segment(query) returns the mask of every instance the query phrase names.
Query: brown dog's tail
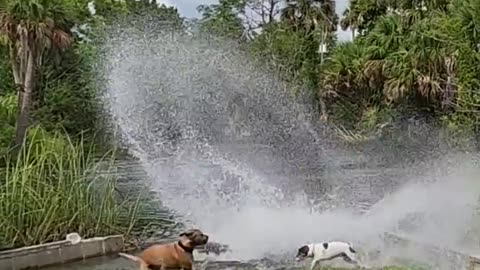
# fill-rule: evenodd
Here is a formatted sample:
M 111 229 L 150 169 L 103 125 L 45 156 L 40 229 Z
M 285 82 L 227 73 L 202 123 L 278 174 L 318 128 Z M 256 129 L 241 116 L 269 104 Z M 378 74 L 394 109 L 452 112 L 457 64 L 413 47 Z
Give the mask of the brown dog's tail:
M 119 253 L 118 255 L 127 259 L 140 263 L 140 269 L 143 270 L 148 270 L 149 268 L 147 263 L 141 258 L 137 256 L 132 255 L 124 253 Z

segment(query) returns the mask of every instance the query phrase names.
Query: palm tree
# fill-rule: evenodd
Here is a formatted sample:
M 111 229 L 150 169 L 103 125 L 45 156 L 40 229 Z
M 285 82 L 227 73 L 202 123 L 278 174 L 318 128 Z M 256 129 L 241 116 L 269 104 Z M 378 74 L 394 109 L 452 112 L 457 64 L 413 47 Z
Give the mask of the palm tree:
M 365 88 L 365 77 L 363 73 L 364 66 L 367 54 L 367 48 L 361 44 L 350 42 L 346 43 L 342 43 L 336 46 L 332 53 L 332 57 L 328 62 L 324 73 L 325 89 L 330 96 L 338 96 L 347 93 L 350 95 L 358 94 L 359 89 Z
M 338 20 L 338 16 L 335 10 L 335 0 L 286 0 L 286 7 L 281 10 L 281 19 L 297 27 L 297 29 L 301 29 L 308 32 L 320 25 L 330 32 L 333 32 L 337 30 Z
M 280 14 L 281 16 L 281 20 L 289 22 L 292 25 L 296 25 L 298 24 L 298 20 L 299 14 L 297 14 L 297 3 L 292 1 L 288 1 L 288 0 L 286 2 L 286 7 L 283 8 Z
M 422 107 L 448 109 L 455 100 L 455 95 L 458 81 L 459 61 L 458 53 L 465 49 L 464 45 L 459 42 L 460 37 L 454 32 L 461 32 L 457 23 L 448 14 L 442 11 L 445 7 L 441 1 L 425 1 L 414 6 L 398 1 L 397 2 L 389 4 L 391 12 L 375 20 L 373 27 L 354 43 L 337 48 L 325 72 L 325 80 L 329 91 L 337 95 L 353 97 L 360 103 L 362 99 L 359 95 L 363 92 L 370 98 L 375 97 L 373 102 L 415 102 Z M 354 6 L 350 6 L 350 12 L 355 13 Z M 356 5 L 363 0 L 351 2 Z M 427 5 L 427 9 L 421 9 L 422 5 Z M 355 49 L 363 53 L 354 54 Z M 349 21 L 344 17 L 345 25 Z M 377 97 L 383 97 L 383 101 Z
M 387 13 L 387 10 L 389 6 L 387 2 L 388 0 L 351 0 L 349 5 L 342 15 L 342 19 L 340 21 L 340 26 L 345 32 L 349 27 L 352 31 L 352 37 L 355 37 L 355 32 L 357 31 L 361 34 L 372 29 L 377 19 L 381 16 Z
M 4 38 L 8 47 L 10 56 L 10 61 L 15 83 L 18 93 L 18 107 L 16 125 L 15 146 L 22 146 L 27 130 L 30 125 L 30 117 L 32 105 L 34 101 L 35 93 L 38 88 L 37 78 L 41 67 L 44 54 L 51 48 L 64 49 L 72 43 L 72 38 L 67 26 L 69 18 L 73 18 L 68 7 L 69 2 L 64 0 L 0 0 L 0 33 Z
M 340 21 L 341 30 L 346 31 L 349 27 L 352 33 L 352 40 L 355 40 L 355 32 L 357 28 L 357 24 L 356 17 L 353 11 L 349 8 L 347 8 L 342 15 L 342 17 Z
M 308 85 L 311 87 L 319 87 L 322 89 L 324 88 L 318 84 L 320 83 L 317 69 L 323 65 L 325 49 L 328 44 L 332 44 L 334 39 L 334 34 L 337 29 L 338 21 L 338 16 L 335 10 L 335 1 L 331 0 L 286 0 L 287 6 L 281 12 L 281 19 L 292 26 L 297 31 L 304 33 L 306 43 L 308 44 L 308 52 L 305 54 L 306 58 L 302 64 L 304 68 L 308 69 L 307 76 Z M 326 104 L 324 100 L 324 92 L 321 90 L 317 94 L 320 107 L 322 119 L 326 119 L 327 115 Z M 319 43 L 315 38 L 319 33 L 320 39 Z M 316 53 L 320 53 L 320 58 L 316 57 Z
M 218 4 L 210 5 L 201 5 L 197 7 L 197 11 L 201 14 L 200 29 L 205 32 L 217 36 L 226 37 L 238 40 L 244 40 L 248 38 L 241 18 L 239 15 L 244 9 L 244 1 L 238 1 L 220 0 Z
M 472 46 L 480 49 L 480 1 L 470 0 L 457 0 L 452 4 L 457 7 L 454 11 L 462 26 L 462 31 L 467 38 L 471 43 Z
M 376 21 L 379 17 L 388 13 L 400 13 L 404 16 L 406 21 L 410 21 L 410 24 L 413 24 L 426 16 L 427 13 L 436 10 L 446 11 L 450 0 L 420 0 L 416 1 L 408 0 L 351 0 L 348 8 L 344 11 L 340 23 L 342 30 L 346 31 L 349 27 L 352 31 L 352 36 L 355 37 L 355 31 L 357 30 L 361 33 L 366 30 L 372 30 Z
M 369 48 L 368 59 L 365 64 L 364 75 L 379 88 L 383 89 L 384 96 L 390 101 L 396 101 L 406 97 L 414 97 L 415 101 L 424 103 L 428 102 L 428 106 L 435 107 L 441 103 L 443 94 L 444 104 L 451 103 L 457 64 L 456 57 L 458 49 L 454 37 L 450 37 L 443 25 L 447 25 L 452 23 L 446 16 L 440 15 L 422 18 L 418 17 L 414 18 L 409 12 L 400 14 L 392 14 L 379 20 L 373 30 L 366 36 L 364 40 Z M 449 107 L 441 105 L 445 108 Z

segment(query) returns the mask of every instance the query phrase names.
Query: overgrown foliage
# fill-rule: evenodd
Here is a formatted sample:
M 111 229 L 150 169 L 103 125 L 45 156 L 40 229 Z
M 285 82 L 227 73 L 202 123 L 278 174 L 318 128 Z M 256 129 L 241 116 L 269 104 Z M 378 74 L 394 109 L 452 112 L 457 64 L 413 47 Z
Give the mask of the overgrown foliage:
M 123 201 L 117 196 L 115 169 L 113 165 L 114 153 L 108 153 L 99 158 L 95 157 L 94 145 L 85 145 L 81 139 L 75 142 L 63 134 L 59 133 L 50 134 L 39 128 L 34 128 L 29 131 L 28 145 L 23 150 L 16 160 L 7 160 L 15 157 L 7 156 L 6 167 L 0 171 L 0 223 L 2 229 L 0 233 L 0 248 L 7 248 L 29 245 L 64 239 L 65 235 L 72 232 L 77 232 L 83 237 L 88 237 L 121 233 L 128 234 L 135 221 L 135 205 L 123 205 Z M 119 220 L 124 220 L 128 216 L 129 223 L 120 224 Z
M 478 129 L 479 123 L 480 88 L 478 83 L 480 74 L 479 34 L 480 26 L 480 2 L 473 0 L 430 0 L 424 1 L 352 0 L 340 19 L 332 12 L 333 1 L 319 0 L 288 1 L 277 19 L 262 26 L 262 32 L 248 43 L 247 50 L 251 51 L 255 56 L 282 71 L 288 80 L 307 85 L 307 89 L 314 92 L 323 108 L 322 114 L 328 114 L 330 121 L 352 129 L 373 131 L 398 118 L 407 118 L 414 115 L 430 118 L 453 134 L 469 136 Z M 336 42 L 334 35 L 338 22 L 343 30 L 352 29 L 352 41 Z M 203 13 L 211 22 L 220 17 L 213 12 Z M 237 13 L 232 9 L 233 16 L 241 17 L 242 13 Z M 322 44 L 328 46 L 326 52 Z M 211 9 L 220 8 L 212 5 Z M 222 16 L 229 13 L 223 11 Z M 223 30 L 227 28 L 216 27 Z
M 147 15 L 151 18 L 169 21 L 176 25 L 182 25 L 182 20 L 176 10 L 147 1 L 128 1 L 96 0 L 93 8 L 89 0 L 0 0 L 0 227 L 0 249 L 42 243 L 65 238 L 66 233 L 77 232 L 83 237 L 122 233 L 128 235 L 138 221 L 137 204 L 140 198 L 126 198 L 117 194 L 116 169 L 113 163 L 116 154 L 103 145 L 95 145 L 98 132 L 99 104 L 96 98 L 98 89 L 95 66 L 99 51 L 97 47 L 107 25 L 114 20 L 125 20 L 130 16 Z
M 362 102 L 368 106 L 380 104 L 386 106 L 415 108 L 415 110 L 427 110 L 436 116 L 458 113 L 462 114 L 473 109 L 471 105 L 478 104 L 478 72 L 475 67 L 478 63 L 479 57 L 477 45 L 471 46 L 475 41 L 464 34 L 470 23 L 462 22 L 462 12 L 472 1 L 461 1 L 447 7 L 446 0 L 444 3 L 430 6 L 424 11 L 419 7 L 405 7 L 386 13 L 378 18 L 372 30 L 363 32 L 353 43 L 339 45 L 333 52 L 329 64 L 325 70 L 326 77 L 325 84 L 333 98 L 341 96 L 357 103 Z

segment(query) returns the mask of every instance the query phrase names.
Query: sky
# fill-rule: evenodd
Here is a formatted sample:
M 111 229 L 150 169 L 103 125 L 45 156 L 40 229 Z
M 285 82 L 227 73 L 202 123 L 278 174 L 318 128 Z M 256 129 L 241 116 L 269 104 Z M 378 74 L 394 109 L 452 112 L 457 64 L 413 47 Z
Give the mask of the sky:
M 217 0 L 160 0 L 159 3 L 163 3 L 168 6 L 172 6 L 176 7 L 181 15 L 182 16 L 191 18 L 196 17 L 200 17 L 196 10 L 196 6 L 203 4 L 213 4 L 217 3 Z M 336 0 L 337 12 L 340 16 L 346 8 L 348 4 L 349 0 Z M 341 40 L 351 40 L 351 33 L 348 31 L 342 31 L 341 28 L 338 32 L 338 38 Z

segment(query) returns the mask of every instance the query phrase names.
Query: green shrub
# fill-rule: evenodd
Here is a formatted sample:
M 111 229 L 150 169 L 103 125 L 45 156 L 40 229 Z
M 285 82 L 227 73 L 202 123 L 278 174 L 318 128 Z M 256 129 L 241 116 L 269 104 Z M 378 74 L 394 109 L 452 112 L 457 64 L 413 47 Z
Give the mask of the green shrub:
M 17 96 L 11 93 L 3 96 L 0 95 L 0 156 L 2 156 L 9 150 L 9 146 L 12 141 L 14 137 L 15 131 L 15 121 L 17 105 Z
M 100 158 L 95 158 L 93 146 L 85 145 L 81 139 L 77 144 L 72 141 L 62 133 L 57 132 L 52 135 L 39 128 L 32 128 L 29 133 L 26 146 L 21 151 L 16 160 L 7 162 L 7 166 L 0 173 L 0 245 L 2 249 L 36 244 L 64 239 L 65 235 L 72 232 L 77 232 L 84 238 L 89 237 L 120 233 L 127 235 L 133 227 L 136 221 L 136 205 L 127 205 L 116 195 L 116 178 L 113 163 L 114 153 L 111 152 Z M 124 223 L 127 217 L 129 222 Z

